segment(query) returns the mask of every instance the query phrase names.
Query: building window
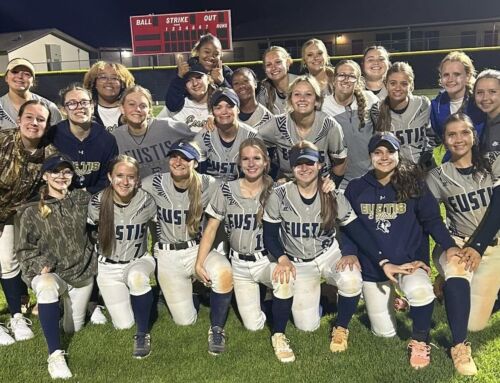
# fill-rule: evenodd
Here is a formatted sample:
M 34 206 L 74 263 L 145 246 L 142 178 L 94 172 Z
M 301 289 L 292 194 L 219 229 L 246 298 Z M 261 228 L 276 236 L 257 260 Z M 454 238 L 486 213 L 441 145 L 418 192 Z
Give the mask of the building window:
M 389 33 L 377 33 L 376 36 L 376 45 L 381 45 L 385 47 L 386 49 L 390 49 L 392 46 L 392 41 L 391 34 Z
M 425 44 L 424 35 L 422 31 L 412 31 L 411 34 L 411 50 L 414 51 L 420 51 L 425 49 Z
M 268 48 L 270 46 L 267 41 L 263 43 L 258 43 L 259 57 L 259 58 L 263 58 L 264 53 Z
M 475 47 L 476 45 L 476 31 L 463 31 L 465 32 L 461 32 L 461 47 Z
M 484 34 L 484 46 L 497 46 L 498 44 L 498 31 L 494 30 L 492 31 L 485 31 Z
M 439 49 L 439 40 L 440 34 L 439 36 L 439 31 L 427 31 L 425 32 L 424 33 L 424 37 L 426 45 L 425 49 L 434 50 Z
M 394 32 L 396 33 L 392 33 L 392 50 L 397 51 L 407 51 L 408 44 L 407 37 L 407 33 L 405 32 Z
M 233 61 L 244 61 L 245 59 L 245 51 L 244 47 L 234 47 L 233 52 Z
M 363 39 L 353 39 L 351 43 L 352 45 L 352 54 L 362 54 L 363 52 L 364 47 L 363 44 Z

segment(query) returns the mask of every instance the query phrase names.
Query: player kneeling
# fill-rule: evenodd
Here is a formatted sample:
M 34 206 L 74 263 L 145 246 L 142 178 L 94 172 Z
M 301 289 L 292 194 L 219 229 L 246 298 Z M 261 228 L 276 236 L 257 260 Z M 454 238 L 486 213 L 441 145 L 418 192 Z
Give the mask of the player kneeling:
M 66 363 L 65 357 L 66 353 L 62 350 L 59 332 L 60 302 L 61 297 L 64 304 L 63 328 L 66 333 L 72 333 L 81 329 L 84 323 L 87 306 L 93 286 L 93 277 L 96 272 L 96 258 L 86 230 L 87 213 L 90 194 L 82 189 L 69 190 L 74 172 L 72 161 L 57 154 L 47 159 L 42 166 L 43 179 L 48 184 L 42 187 L 38 202 L 27 205 L 20 213 L 19 240 L 17 247 L 17 254 L 20 261 L 24 277 L 32 288 L 37 298 L 40 322 L 47 342 L 49 354 L 48 369 L 52 379 L 60 378 L 64 379 L 71 378 L 72 374 Z
M 151 353 L 151 340 L 149 332 L 149 321 L 153 298 L 150 282 L 150 278 L 155 269 L 155 260 L 147 251 L 147 225 L 156 215 L 156 206 L 152 197 L 139 187 L 139 164 L 134 158 L 124 155 L 119 155 L 109 163 L 108 177 L 111 184 L 105 189 L 92 197 L 89 207 L 89 224 L 97 226 L 98 238 L 98 271 L 97 280 L 102 296 L 115 328 L 120 329 L 129 329 L 136 323 L 137 331 L 134 337 L 133 357 L 139 359 L 146 357 Z
M 200 228 L 203 212 L 217 186 L 214 177 L 198 174 L 196 168 L 200 160 L 200 151 L 194 144 L 187 141 L 180 141 L 172 145 L 168 154 L 170 173 L 158 173 L 146 178 L 143 182 L 143 186 L 154 198 L 158 207 L 157 222 L 158 243 L 154 246 L 158 264 L 158 280 L 174 322 L 179 325 L 191 325 L 197 321 L 197 310 L 193 301 L 192 277 L 195 277 L 195 266 L 200 240 Z M 208 348 L 209 353 L 216 355 L 225 351 L 225 334 L 223 329 L 225 324 L 233 287 L 231 266 L 225 257 L 214 252 L 205 259 L 203 266 L 210 284 L 211 325 L 209 329 Z
M 258 138 L 249 138 L 242 142 L 239 151 L 239 164 L 244 174 L 244 178 L 222 183 L 211 200 L 206 210 L 210 217 L 201 241 L 196 266 L 196 272 L 205 283 L 210 283 L 210 278 L 204 266 L 207 257 L 213 255 L 216 251 L 209 252 L 220 224 L 223 220 L 229 235 L 230 248 L 229 253 L 233 274 L 234 289 L 239 312 L 246 328 L 252 331 L 263 329 L 267 318 L 261 308 L 259 282 L 273 289 L 272 311 L 273 315 L 273 335 L 272 340 L 278 359 L 283 362 L 291 362 L 296 359 L 284 334 L 288 319 L 289 309 L 292 303 L 292 294 L 288 281 L 273 280 L 273 274 L 277 264 L 270 261 L 270 255 L 263 247 L 263 232 L 262 223 L 263 209 L 269 196 L 272 192 L 273 182 L 268 174 L 270 162 L 265 144 Z

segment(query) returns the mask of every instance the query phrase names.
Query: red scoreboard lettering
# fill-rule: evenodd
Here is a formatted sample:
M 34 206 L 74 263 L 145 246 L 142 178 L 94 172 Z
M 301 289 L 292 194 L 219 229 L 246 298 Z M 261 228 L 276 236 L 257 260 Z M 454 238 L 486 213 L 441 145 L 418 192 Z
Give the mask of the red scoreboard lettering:
M 136 55 L 145 55 L 171 53 L 179 53 L 190 52 L 193 46 L 198 40 L 200 36 L 209 32 L 216 36 L 220 39 L 223 50 L 232 50 L 231 15 L 230 10 L 221 10 L 219 11 L 213 11 L 155 15 L 131 16 L 130 20 L 133 54 Z

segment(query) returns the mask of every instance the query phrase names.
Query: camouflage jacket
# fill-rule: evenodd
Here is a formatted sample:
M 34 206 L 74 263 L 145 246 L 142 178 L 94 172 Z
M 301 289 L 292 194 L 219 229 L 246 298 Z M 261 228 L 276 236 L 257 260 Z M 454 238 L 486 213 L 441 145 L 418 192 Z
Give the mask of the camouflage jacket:
M 34 153 L 30 153 L 25 150 L 18 129 L 8 129 L 0 131 L 0 225 L 8 221 L 15 213 L 16 207 L 25 202 L 31 197 L 36 194 L 41 178 L 41 166 L 46 157 L 57 152 L 56 148 L 50 144 L 43 142 L 40 146 Z
M 41 216 L 38 210 L 38 202 L 33 202 L 23 206 L 18 212 L 15 222 L 15 243 L 17 257 L 21 264 L 23 277 L 31 286 L 31 281 L 45 266 L 49 266 L 52 272 L 56 274 L 69 284 L 74 284 L 85 280 L 95 275 L 97 270 L 97 257 L 90 242 L 87 231 L 87 223 L 88 205 L 91 195 L 86 191 L 79 189 L 74 189 L 63 201 L 52 198 L 45 201 L 46 205 L 52 210 L 46 219 Z

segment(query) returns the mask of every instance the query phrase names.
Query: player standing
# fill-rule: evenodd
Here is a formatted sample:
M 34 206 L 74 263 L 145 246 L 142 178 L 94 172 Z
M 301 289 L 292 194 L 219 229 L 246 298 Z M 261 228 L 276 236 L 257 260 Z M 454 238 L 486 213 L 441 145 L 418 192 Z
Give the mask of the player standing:
M 396 324 L 392 305 L 394 289 L 390 282 L 397 284 L 408 300 L 410 307 L 410 316 L 413 323 L 412 338 L 408 346 L 410 350 L 410 365 L 416 369 L 426 367 L 430 362 L 429 335 L 435 296 L 429 274 L 429 253 L 423 253 L 419 248 L 429 232 L 450 257 L 459 251 L 443 223 L 437 202 L 426 187 L 421 175 L 421 168 L 400 157 L 400 141 L 391 133 L 376 133 L 370 141 L 368 148 L 372 162 L 373 169 L 360 178 L 351 181 L 346 188 L 345 195 L 366 229 L 374 235 L 386 258 L 377 263 L 373 262 L 373 258 L 366 257 L 363 249 L 359 254 L 363 278 L 363 293 L 372 331 L 376 336 L 389 337 L 396 335 Z
M 267 78 L 262 81 L 257 96 L 258 102 L 264 105 L 271 113 L 276 114 L 285 113 L 287 108 L 287 97 L 288 87 L 297 76 L 288 72 L 289 68 L 292 63 L 292 59 L 288 52 L 283 48 L 279 46 L 271 46 L 264 52 L 263 59 L 264 70 Z
M 342 176 L 344 172 L 347 153 L 347 148 L 345 147 L 342 129 L 336 121 L 325 113 L 319 110 L 323 101 L 318 83 L 312 76 L 298 76 L 290 86 L 287 92 L 287 104 L 290 112 L 275 116 L 259 128 L 258 136 L 269 146 L 276 146 L 280 169 L 278 179 L 292 177 L 292 168 L 290 162 L 289 153 L 293 145 L 303 140 L 307 140 L 319 147 L 321 162 L 325 164 L 322 172 L 327 175 L 331 172 L 337 176 Z
M 50 101 L 30 91 L 34 87 L 35 75 L 35 70 L 33 64 L 29 61 L 23 58 L 14 58 L 8 63 L 4 77 L 9 89 L 7 93 L 0 98 L 0 129 L 13 128 L 17 128 L 17 122 L 18 112 L 23 104 L 30 100 L 34 100 L 43 101 L 48 107 L 51 113 L 51 118 L 48 126 L 53 125 L 61 121 L 62 117 L 56 105 Z
M 365 49 L 362 60 L 361 65 L 365 82 L 366 89 L 374 94 L 380 100 L 384 100 L 388 94 L 385 84 L 385 80 L 388 69 L 391 65 L 388 52 L 383 46 L 370 46 Z
M 333 93 L 334 69 L 331 65 L 327 50 L 323 41 L 314 38 L 307 41 L 302 45 L 302 64 L 304 71 L 314 77 L 317 81 L 320 87 L 322 96 L 325 97 Z
M 41 188 L 38 200 L 27 205 L 20 211 L 19 240 L 15 248 L 23 271 L 23 278 L 27 280 L 36 295 L 41 326 L 47 342 L 49 356 L 48 361 L 48 369 L 51 377 L 66 379 L 73 376 L 66 363 L 60 340 L 60 302 L 64 301 L 64 314 L 62 322 L 65 333 L 72 333 L 80 330 L 84 325 L 87 306 L 92 291 L 93 277 L 96 272 L 97 260 L 87 234 L 86 224 L 90 194 L 80 189 L 70 190 L 71 180 L 74 174 L 74 169 L 70 159 L 58 155 L 47 158 L 42 167 L 43 178 L 48 185 Z
M 200 160 L 200 152 L 196 146 L 186 141 L 173 144 L 169 152 L 169 163 L 170 173 L 155 174 L 143 180 L 143 186 L 155 199 L 157 207 L 157 229 L 158 241 L 155 245 L 155 253 L 158 265 L 158 280 L 174 322 L 179 325 L 190 325 L 196 322 L 197 314 L 192 295 L 192 279 L 195 275 L 195 265 L 200 241 L 203 212 L 215 191 L 216 181 L 212 176 L 198 174 L 196 168 Z M 217 253 L 211 253 L 205 260 L 203 267 L 206 271 L 205 277 L 210 281 L 210 314 L 211 324 L 208 335 L 208 352 L 215 355 L 225 352 L 225 338 L 224 327 L 233 287 L 231 266 L 225 257 Z
M 152 118 L 152 97 L 150 91 L 140 86 L 136 85 L 125 90 L 121 99 L 121 108 L 125 124 L 118 127 L 112 133 L 117 142 L 119 153 L 133 157 L 139 162 L 141 178 L 155 173 L 168 171 L 167 156 L 170 146 L 180 139 L 193 138 L 194 134 L 184 122 L 180 122 L 170 118 Z
M 21 278 L 20 266 L 14 251 L 14 217 L 17 207 L 25 202 L 37 192 L 41 178 L 41 169 L 43 161 L 57 150 L 44 139 L 51 114 L 49 108 L 43 101 L 31 100 L 23 104 L 19 110 L 19 115 L 17 119 L 18 129 L 6 129 L 0 131 L 0 276 L 0 282 L 5 295 L 11 317 L 8 327 L 12 330 L 14 338 L 9 335 L 7 329 L 0 325 L 0 345 L 8 345 L 14 342 L 33 338 L 34 334 L 28 326 L 31 322 L 22 316 L 21 307 L 22 294 L 27 294 L 27 289 Z
M 481 150 L 483 154 L 494 152 L 500 152 L 500 71 L 490 69 L 486 69 L 478 75 L 474 88 L 474 95 L 476 104 L 487 116 L 486 123 L 480 140 L 481 144 Z
M 147 252 L 148 238 L 148 224 L 156 215 L 156 206 L 152 197 L 139 187 L 139 165 L 134 158 L 124 155 L 119 155 L 109 163 L 108 177 L 111 184 L 102 191 L 92 197 L 89 205 L 88 218 L 89 224 L 94 226 L 93 230 L 97 232 L 98 269 L 97 282 L 114 327 L 118 329 L 128 329 L 137 324 L 132 356 L 138 359 L 147 357 L 151 352 L 151 338 L 149 332 L 149 322 L 153 299 L 150 279 L 155 269 L 155 259 Z
M 273 289 L 272 311 L 273 315 L 272 341 L 277 358 L 283 362 L 291 362 L 295 360 L 295 356 L 284 336 L 292 301 L 290 284 L 272 280 L 277 264 L 270 261 L 268 252 L 264 248 L 262 222 L 263 210 L 269 196 L 272 192 L 273 182 L 268 174 L 270 163 L 265 144 L 257 138 L 249 138 L 240 145 L 239 161 L 244 177 L 237 180 L 221 183 L 206 210 L 210 217 L 201 240 L 196 265 L 196 271 L 204 283 L 209 283 L 209 278 L 203 265 L 208 257 L 217 252 L 211 250 L 219 225 L 223 222 L 228 233 L 230 246 L 229 255 L 233 272 L 234 289 L 239 312 L 245 327 L 252 331 L 261 330 L 265 325 L 266 317 L 261 308 L 259 282 Z
M 341 125 L 344 136 L 345 143 L 348 149 L 349 155 L 346 162 L 346 172 L 339 187 L 344 190 L 350 180 L 361 176 L 369 170 L 371 166 L 371 162 L 366 150 L 369 141 L 373 134 L 373 125 L 368 113 L 370 109 L 379 99 L 370 92 L 364 90 L 364 84 L 361 75 L 361 70 L 358 64 L 351 60 L 341 60 L 336 66 L 334 71 L 333 86 L 333 94 L 325 97 L 321 110 L 335 119 Z
M 134 77 L 126 67 L 121 64 L 102 61 L 97 61 L 84 76 L 83 86 L 91 92 L 92 98 L 97 104 L 93 111 L 96 122 L 106 128 L 106 130 L 110 131 L 122 124 L 121 120 L 120 99 L 124 90 L 134 85 L 135 81 Z

